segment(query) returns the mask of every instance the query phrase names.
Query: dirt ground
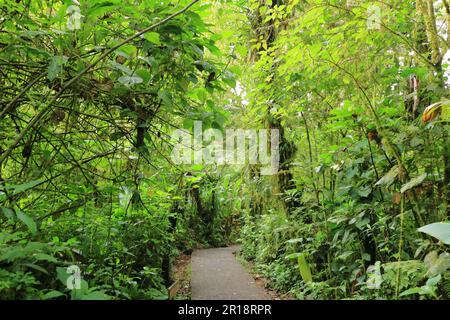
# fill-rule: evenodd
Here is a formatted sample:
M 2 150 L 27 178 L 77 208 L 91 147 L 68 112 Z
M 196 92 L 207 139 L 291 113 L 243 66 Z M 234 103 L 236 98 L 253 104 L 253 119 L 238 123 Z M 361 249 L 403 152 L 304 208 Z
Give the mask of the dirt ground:
M 181 254 L 174 263 L 173 268 L 173 276 L 174 280 L 180 282 L 180 288 L 175 297 L 175 299 L 180 300 L 189 300 L 191 297 L 190 272 L 191 274 L 190 262 L 191 264 L 191 255 Z

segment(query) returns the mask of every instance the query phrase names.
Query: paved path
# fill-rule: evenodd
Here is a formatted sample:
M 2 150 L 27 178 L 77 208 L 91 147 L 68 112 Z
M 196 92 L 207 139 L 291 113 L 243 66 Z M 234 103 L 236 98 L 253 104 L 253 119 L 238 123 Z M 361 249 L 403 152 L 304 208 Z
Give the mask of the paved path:
M 263 288 L 257 286 L 253 278 L 236 259 L 232 253 L 239 249 L 239 245 L 230 247 L 198 250 L 193 252 L 191 265 L 192 271 L 191 280 L 192 300 L 270 300 L 270 297 Z

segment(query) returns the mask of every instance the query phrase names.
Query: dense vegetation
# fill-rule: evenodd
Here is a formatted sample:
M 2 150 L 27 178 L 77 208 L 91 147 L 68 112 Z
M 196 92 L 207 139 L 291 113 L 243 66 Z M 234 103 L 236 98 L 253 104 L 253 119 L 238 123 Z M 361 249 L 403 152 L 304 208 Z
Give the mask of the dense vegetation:
M 450 150 L 448 141 L 450 5 L 448 0 L 386 1 L 333 0 L 215 0 L 207 1 L 163 0 L 0 0 L 0 299 L 166 299 L 174 258 L 199 246 L 216 246 L 242 242 L 242 253 L 269 282 L 270 287 L 300 299 L 448 299 L 450 292 L 450 225 L 448 221 Z M 193 130 L 195 121 L 201 121 L 203 128 L 279 129 L 280 135 L 280 169 L 275 176 L 260 175 L 260 165 L 176 164 L 171 157 L 174 129 Z M 73 265 L 82 270 L 81 288 L 72 290 L 66 286 Z

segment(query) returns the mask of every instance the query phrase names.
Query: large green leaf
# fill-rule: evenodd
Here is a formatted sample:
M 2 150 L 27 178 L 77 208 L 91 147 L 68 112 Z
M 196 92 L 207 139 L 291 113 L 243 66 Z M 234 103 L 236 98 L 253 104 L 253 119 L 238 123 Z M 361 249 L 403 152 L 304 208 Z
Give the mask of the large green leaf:
M 12 209 L 8 208 L 1 208 L 1 210 L 5 216 L 6 216 L 9 221 L 13 221 L 15 217 L 14 212 Z
M 21 211 L 19 210 L 16 211 L 17 218 L 25 224 L 33 234 L 35 234 L 37 230 L 37 226 L 35 222 L 32 218 Z
M 64 56 L 55 56 L 50 59 L 50 62 L 47 71 L 47 76 L 50 81 L 54 80 L 63 70 L 63 69 L 64 64 L 68 61 L 68 58 Z
M 46 261 L 56 263 L 58 262 L 58 259 L 50 255 L 43 253 L 37 253 L 32 256 L 37 260 L 42 261 Z
M 307 263 L 305 254 L 302 253 L 298 255 L 298 264 L 300 272 L 302 278 L 305 283 L 311 282 L 313 281 L 311 271 L 308 263 Z
M 101 291 L 92 291 L 82 295 L 80 298 L 82 300 L 108 300 L 112 299 L 108 295 Z
M 422 227 L 417 230 L 424 233 L 425 233 L 436 238 L 444 243 L 448 245 L 450 245 L 450 223 L 444 223 L 438 222 L 440 223 L 433 223 Z
M 57 298 L 65 295 L 61 292 L 56 290 L 53 290 L 48 292 L 42 297 L 43 300 L 47 300 Z
M 146 40 L 153 43 L 157 45 L 159 45 L 161 44 L 160 37 L 159 33 L 153 32 L 149 32 L 144 35 L 144 36 Z
M 22 184 L 16 185 L 8 185 L 4 187 L 5 189 L 9 190 L 13 190 L 13 192 L 15 195 L 25 191 L 34 187 L 42 183 L 42 180 L 33 180 Z

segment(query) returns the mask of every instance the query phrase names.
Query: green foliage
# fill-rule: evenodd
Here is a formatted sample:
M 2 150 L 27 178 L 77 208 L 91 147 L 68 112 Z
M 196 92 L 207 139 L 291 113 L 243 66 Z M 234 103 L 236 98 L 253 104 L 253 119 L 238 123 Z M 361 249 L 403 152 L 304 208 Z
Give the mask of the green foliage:
M 418 229 L 418 231 L 423 232 L 432 236 L 438 239 L 447 245 L 450 244 L 450 224 L 448 223 L 433 223 L 422 227 Z
M 189 253 L 196 247 L 225 245 L 239 240 L 244 258 L 254 261 L 255 270 L 267 278 L 271 287 L 302 299 L 447 299 L 449 294 L 448 221 L 449 176 L 448 109 L 448 62 L 443 57 L 448 48 L 429 10 L 424 12 L 411 1 L 399 1 L 394 7 L 381 1 L 357 1 L 353 6 L 343 0 L 197 1 L 80 0 L 76 1 L 37 1 L 0 3 L 0 73 L 0 299 L 167 299 L 172 263 L 180 253 Z M 204 130 L 233 128 L 280 129 L 280 173 L 273 177 L 259 176 L 259 164 L 219 167 L 215 164 L 177 165 L 169 158 L 174 144 L 170 134 L 179 127 L 191 132 L 195 121 L 202 121 Z M 378 5 L 383 13 L 379 28 L 369 28 L 366 17 L 369 4 Z M 71 265 L 81 269 L 80 289 L 67 288 Z M 434 3 L 437 16 L 443 21 L 447 11 L 440 3 Z
M 294 185 L 284 192 L 280 181 L 252 176 L 244 182 L 247 188 L 265 196 L 251 195 L 241 236 L 244 257 L 255 262 L 255 269 L 268 278 L 273 288 L 290 292 L 300 299 L 407 299 L 420 298 L 445 299 L 446 260 L 446 229 L 448 218 L 449 163 L 447 110 L 448 90 L 448 61 L 442 58 L 438 67 L 429 61 L 431 48 L 422 46 L 423 41 L 431 41 L 426 34 L 419 35 L 411 31 L 425 28 L 422 19 L 433 19 L 417 12 L 413 3 L 407 1 L 390 8 L 381 2 L 370 3 L 381 7 L 383 14 L 380 29 L 368 29 L 366 16 L 369 2 L 359 2 L 348 6 L 345 0 L 332 2 L 318 0 L 310 2 L 286 1 L 251 1 L 249 18 L 252 67 L 250 72 L 241 79 L 248 104 L 234 120 L 247 126 L 262 127 L 278 123 L 284 132 L 285 140 L 294 142 L 297 152 L 284 170 L 289 170 Z M 300 266 L 309 266 L 313 277 L 296 275 L 295 270 L 299 265 L 289 258 L 298 257 L 300 252 L 308 258 Z M 421 261 L 427 252 L 436 252 L 435 263 L 439 272 L 429 272 L 428 262 Z M 428 234 L 443 242 L 432 242 L 417 230 Z M 445 41 L 437 41 L 442 51 L 447 51 Z M 413 88 L 411 82 L 419 78 L 420 86 Z M 437 4 L 435 10 L 445 15 L 442 7 Z M 437 221 L 436 227 L 422 226 Z M 264 192 L 268 187 L 273 190 L 270 195 Z M 257 205 L 261 210 L 252 210 Z
M 211 32 L 204 20 L 208 15 L 208 5 L 183 1 L 84 1 L 29 2 L 26 6 L 13 2 L 0 4 L 2 32 L 0 36 L 1 90 L 0 131 L 0 223 L 2 231 L 0 239 L 0 299 L 166 299 L 171 279 L 171 262 L 182 251 L 190 252 L 197 245 L 218 245 L 226 243 L 231 236 L 232 228 L 224 232 L 222 226 L 229 213 L 217 209 L 223 200 L 215 196 L 216 182 L 202 171 L 192 176 L 168 161 L 172 147 L 167 138 L 174 128 L 200 117 L 212 127 L 223 127 L 226 113 L 215 106 L 213 99 L 220 100 L 227 87 L 235 85 L 234 73 L 226 68 L 228 58 L 215 43 L 220 37 Z M 68 266 L 78 266 L 81 271 L 81 289 L 66 288 Z M 147 27 L 148 32 L 138 34 Z

